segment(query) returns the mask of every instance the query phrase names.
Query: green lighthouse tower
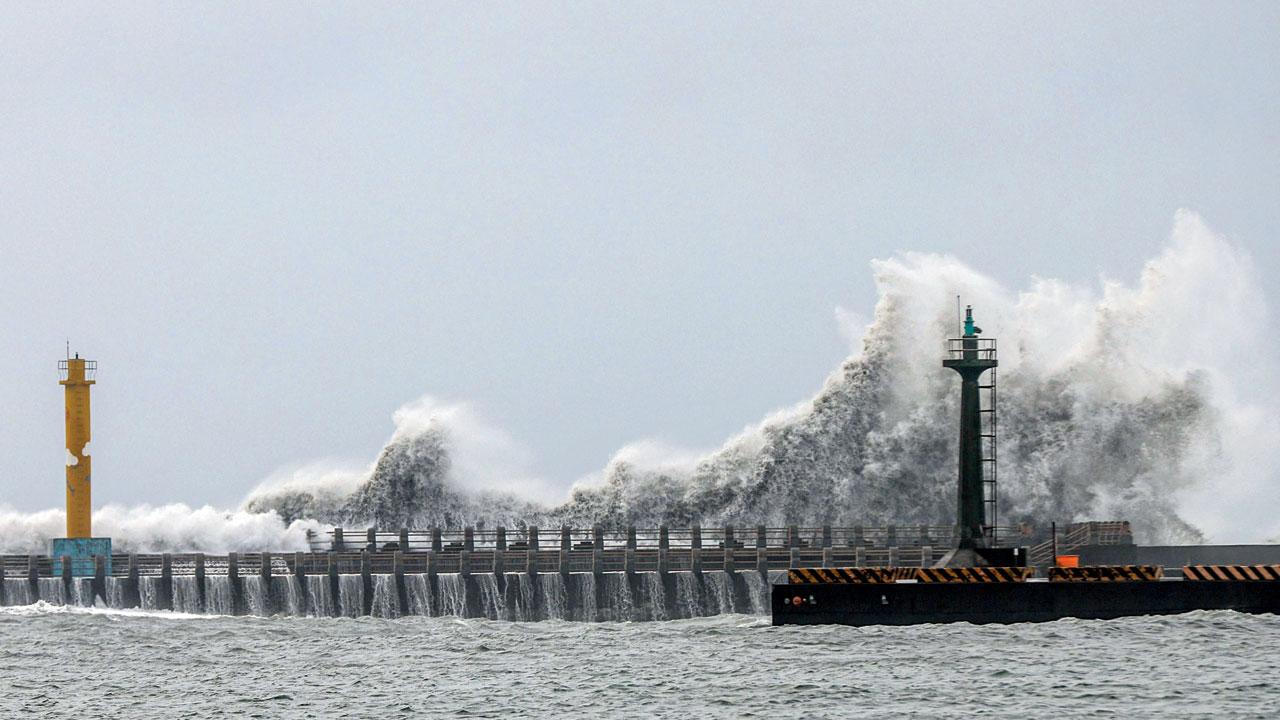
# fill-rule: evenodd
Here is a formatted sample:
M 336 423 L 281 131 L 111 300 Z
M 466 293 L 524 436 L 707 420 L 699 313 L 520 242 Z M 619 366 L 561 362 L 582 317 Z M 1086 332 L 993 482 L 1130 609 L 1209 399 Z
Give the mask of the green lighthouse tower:
M 980 385 L 981 376 L 998 365 L 995 339 L 979 337 L 981 329 L 974 324 L 972 306 L 967 306 L 962 337 L 949 339 L 943 366 L 956 370 L 961 378 L 958 503 L 959 549 L 977 549 L 993 545 L 993 517 L 988 519 L 987 506 L 995 503 L 994 472 L 995 429 L 994 416 L 984 429 L 983 413 L 994 413 L 994 401 L 987 410 L 983 409 L 980 394 L 981 389 L 990 389 L 994 395 L 994 374 L 990 385 Z M 990 479 L 984 478 L 984 464 L 992 464 Z M 986 484 L 993 485 L 988 499 Z

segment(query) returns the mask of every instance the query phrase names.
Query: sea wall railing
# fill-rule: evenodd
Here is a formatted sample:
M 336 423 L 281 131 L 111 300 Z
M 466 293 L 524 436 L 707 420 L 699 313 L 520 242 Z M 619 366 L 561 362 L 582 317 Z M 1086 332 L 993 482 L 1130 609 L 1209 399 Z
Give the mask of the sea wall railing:
M 583 528 L 562 527 L 550 529 L 531 526 L 520 529 L 495 528 L 415 529 L 402 528 L 398 530 L 334 528 L 322 534 L 310 533 L 308 539 L 312 552 L 361 550 L 378 551 L 419 551 L 450 552 L 488 550 L 556 549 L 575 550 L 703 548 L 763 549 L 776 548 L 849 548 L 884 549 L 895 547 L 954 547 L 957 535 L 955 526 L 920 525 L 789 527 L 731 527 L 703 528 L 695 525 L 690 527 L 627 528 L 619 530 L 601 527 Z M 1017 539 L 1021 535 L 1018 528 L 1000 528 L 1000 536 Z

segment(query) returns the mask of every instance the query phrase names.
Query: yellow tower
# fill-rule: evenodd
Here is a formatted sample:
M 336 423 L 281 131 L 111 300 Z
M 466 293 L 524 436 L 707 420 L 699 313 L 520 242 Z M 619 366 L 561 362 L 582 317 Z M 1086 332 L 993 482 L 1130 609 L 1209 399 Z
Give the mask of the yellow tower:
M 95 384 L 96 362 L 82 359 L 75 356 L 59 363 L 61 378 L 60 383 L 65 389 L 65 427 L 67 458 L 66 463 L 66 503 L 67 539 L 92 538 L 91 459 L 88 448 L 91 438 L 90 409 L 90 387 Z

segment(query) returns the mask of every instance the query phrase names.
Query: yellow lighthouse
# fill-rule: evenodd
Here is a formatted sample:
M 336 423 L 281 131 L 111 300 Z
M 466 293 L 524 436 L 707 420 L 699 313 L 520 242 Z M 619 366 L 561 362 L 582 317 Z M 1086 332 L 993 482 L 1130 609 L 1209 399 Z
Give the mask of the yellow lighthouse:
M 89 445 L 91 440 L 90 387 L 95 384 L 96 362 L 83 359 L 77 356 L 59 362 L 60 382 L 65 391 L 66 505 L 66 537 L 52 539 L 50 550 L 56 575 L 62 573 L 62 559 L 69 559 L 72 575 L 86 576 L 95 574 L 95 556 L 103 558 L 106 573 L 110 571 L 111 542 L 109 538 L 94 538 L 92 531 L 92 465 Z
M 91 469 L 91 458 L 88 452 L 88 446 L 91 439 L 90 406 L 90 388 L 95 382 L 96 362 L 79 358 L 78 353 L 76 357 L 60 362 L 61 385 L 65 387 L 65 430 L 67 457 L 66 462 L 66 516 L 67 538 L 92 538 Z

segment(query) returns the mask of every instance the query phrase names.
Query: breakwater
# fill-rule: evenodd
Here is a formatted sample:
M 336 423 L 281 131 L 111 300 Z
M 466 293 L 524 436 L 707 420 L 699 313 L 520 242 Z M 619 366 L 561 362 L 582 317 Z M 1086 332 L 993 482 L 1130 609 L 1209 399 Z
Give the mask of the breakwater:
M 758 529 L 741 537 L 731 528 L 606 532 L 598 528 L 582 531 L 565 528 L 547 533 L 529 527 L 510 543 L 504 530 L 414 531 L 352 533 L 336 529 L 324 543 L 331 549 L 313 552 L 232 554 L 121 554 L 94 558 L 92 576 L 73 576 L 73 564 L 43 555 L 0 556 L 0 605 L 24 605 L 40 602 L 227 615 L 350 617 L 450 616 L 525 621 L 556 619 L 589 621 L 678 619 L 728 613 L 767 613 L 769 582 L 787 568 L 850 566 L 929 566 L 946 552 L 949 528 L 826 528 Z

